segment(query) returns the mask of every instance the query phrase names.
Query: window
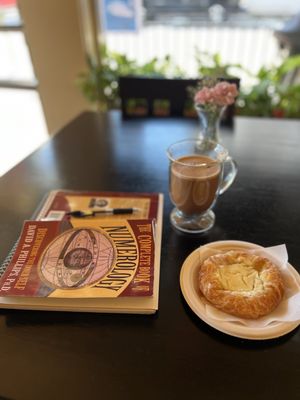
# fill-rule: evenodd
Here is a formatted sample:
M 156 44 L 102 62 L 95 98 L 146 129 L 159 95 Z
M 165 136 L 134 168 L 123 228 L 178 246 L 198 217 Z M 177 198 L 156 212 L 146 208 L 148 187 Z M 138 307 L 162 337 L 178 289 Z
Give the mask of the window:
M 2 143 L 0 153 L 0 176 L 6 172 L 34 150 L 47 139 L 48 135 L 41 104 L 37 90 L 36 92 L 37 84 L 32 66 L 29 52 L 22 29 L 22 21 L 16 4 L 16 0 L 0 0 L 0 56 L 1 60 L 0 67 L 0 127 Z

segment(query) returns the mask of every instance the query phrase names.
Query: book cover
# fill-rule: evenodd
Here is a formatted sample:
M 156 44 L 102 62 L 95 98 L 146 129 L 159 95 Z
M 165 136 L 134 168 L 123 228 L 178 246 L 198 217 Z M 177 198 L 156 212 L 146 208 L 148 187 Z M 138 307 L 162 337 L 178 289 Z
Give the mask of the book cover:
M 157 219 L 160 200 L 162 195 L 158 193 L 142 193 L 120 192 L 108 192 L 61 190 L 56 190 L 50 192 L 39 211 L 35 219 L 58 220 L 62 220 L 66 218 L 66 213 L 68 213 L 80 210 L 86 212 L 100 211 L 104 213 L 98 218 L 105 219 L 116 219 L 121 218 L 119 214 L 106 214 L 103 212 L 116 209 L 122 209 L 131 208 L 135 211 L 129 214 L 123 214 L 124 218 L 129 219 Z
M 29 221 L 25 222 L 21 237 L 11 262 L 0 281 L 0 296 L 13 296 L 99 298 L 126 296 L 153 296 L 154 260 L 155 249 L 153 233 L 152 220 L 91 220 L 87 222 L 78 218 L 75 226 L 57 221 Z
M 45 199 L 36 214 L 35 220 L 25 222 L 19 241 L 3 265 L 3 274 L 0 280 L 0 307 L 21 309 L 44 310 L 149 314 L 155 312 L 158 308 L 160 262 L 163 204 L 163 194 L 65 191 L 52 191 Z M 133 207 L 139 211 L 126 215 L 105 215 L 83 218 L 77 218 L 67 213 L 76 210 L 124 208 Z

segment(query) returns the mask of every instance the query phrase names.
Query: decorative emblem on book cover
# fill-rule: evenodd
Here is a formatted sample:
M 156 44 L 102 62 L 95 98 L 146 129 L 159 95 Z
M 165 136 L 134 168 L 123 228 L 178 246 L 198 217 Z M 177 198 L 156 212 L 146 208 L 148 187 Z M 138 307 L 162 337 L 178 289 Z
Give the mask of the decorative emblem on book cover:
M 87 227 L 81 218 L 74 219 L 73 226 L 63 221 L 26 221 L 17 247 L 13 257 L 0 281 L 0 295 L 8 296 L 68 298 L 113 298 L 121 296 L 153 296 L 155 246 L 153 232 L 153 223 L 152 219 L 140 220 L 105 220 L 90 218 Z
M 95 229 L 84 228 L 70 230 L 57 237 L 45 250 L 39 263 L 39 271 L 41 279 L 49 286 L 61 289 L 74 289 L 89 286 L 100 280 L 111 269 L 114 259 L 114 249 L 110 239 Z

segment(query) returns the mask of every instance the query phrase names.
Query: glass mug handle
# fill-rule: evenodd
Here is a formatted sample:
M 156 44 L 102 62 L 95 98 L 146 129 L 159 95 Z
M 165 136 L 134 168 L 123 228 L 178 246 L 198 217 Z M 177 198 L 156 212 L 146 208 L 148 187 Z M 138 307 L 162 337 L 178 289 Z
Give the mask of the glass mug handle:
M 230 156 L 227 156 L 226 161 L 225 159 L 224 164 L 223 179 L 220 185 L 219 192 L 219 194 L 223 194 L 231 185 L 235 179 L 236 176 L 238 171 L 237 164 Z

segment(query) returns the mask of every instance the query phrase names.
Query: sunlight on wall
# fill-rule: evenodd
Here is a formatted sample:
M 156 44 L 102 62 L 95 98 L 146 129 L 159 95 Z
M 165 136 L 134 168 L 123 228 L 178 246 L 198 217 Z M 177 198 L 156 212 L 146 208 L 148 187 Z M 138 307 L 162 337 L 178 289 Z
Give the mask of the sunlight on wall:
M 35 150 L 48 139 L 48 133 L 41 104 L 38 93 L 33 90 L 0 89 L 1 138 L 0 155 L 0 177 L 6 172 Z

